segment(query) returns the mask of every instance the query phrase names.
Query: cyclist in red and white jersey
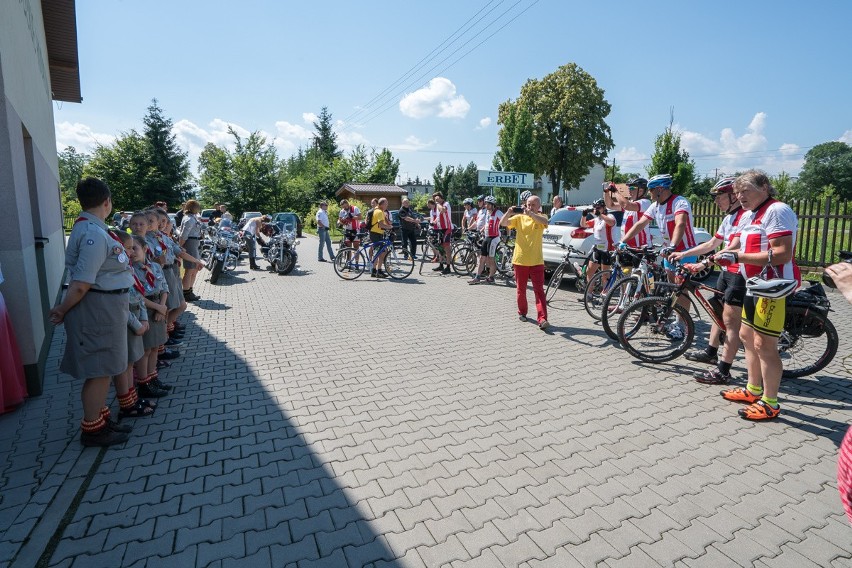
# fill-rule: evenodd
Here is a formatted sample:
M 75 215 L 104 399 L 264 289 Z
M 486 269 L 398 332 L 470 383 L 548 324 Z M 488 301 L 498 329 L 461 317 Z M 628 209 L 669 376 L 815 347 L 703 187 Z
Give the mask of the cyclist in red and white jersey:
M 645 178 L 638 177 L 632 179 L 627 182 L 630 198 L 626 198 L 619 193 L 616 186 L 610 182 L 604 185 L 604 200 L 609 210 L 620 210 L 624 212 L 621 225 L 621 233 L 625 235 L 641 217 L 651 204 L 650 200 L 645 197 L 647 193 L 647 182 Z M 641 248 L 652 244 L 650 230 L 647 226 L 627 242 L 627 246 L 634 248 Z
M 695 380 L 705 384 L 726 384 L 731 380 L 730 369 L 740 344 L 739 334 L 742 308 L 746 290 L 745 280 L 739 273 L 739 264 L 733 264 L 721 270 L 715 287 L 720 293 L 714 299 L 722 304 L 722 319 L 726 328 L 725 345 L 721 356 L 717 356 L 721 340 L 721 331 L 717 325 L 712 324 L 708 347 L 704 349 L 696 349 L 686 353 L 685 357 L 691 361 L 718 365 L 716 369 L 694 374 Z M 702 255 L 712 252 L 721 246 L 725 250 L 738 233 L 748 213 L 733 194 L 736 176 L 727 176 L 719 180 L 710 191 L 717 206 L 727 214 L 711 240 L 685 251 L 672 253 L 671 260 L 679 260 L 686 256 Z M 712 260 L 708 259 L 701 263 L 688 265 L 687 268 L 697 271 L 705 269 Z
M 445 267 L 442 261 L 436 269 L 432 269 L 435 271 L 440 271 L 444 274 L 450 274 L 451 270 L 450 267 L 452 232 L 451 211 L 450 205 L 445 201 L 442 192 L 435 192 L 432 197 L 435 202 L 436 206 L 434 213 L 434 226 L 440 237 L 440 240 L 444 254 L 442 260 L 447 262 Z
M 594 275 L 601 267 L 605 270 L 611 266 L 611 253 L 614 249 L 616 240 L 614 231 L 617 231 L 615 217 L 608 213 L 604 199 L 599 199 L 593 205 L 593 211 L 594 218 L 585 222 L 586 226 L 593 229 L 594 246 L 586 274 L 587 282 L 591 282 Z M 579 301 L 583 301 L 582 297 Z
M 801 283 L 799 270 L 794 260 L 798 220 L 792 209 L 787 205 L 774 199 L 775 191 L 765 173 L 758 170 L 749 170 L 735 180 L 734 189 L 744 209 L 749 211 L 739 231 L 727 249 L 714 257 L 720 267 L 739 262 L 741 275 L 747 279 L 758 276 L 767 268 L 767 278 L 779 278 Z M 784 328 L 786 297 L 770 298 L 747 294 L 744 300 L 740 336 L 746 351 L 748 382 L 746 388 L 736 388 L 721 392 L 724 399 L 751 404 L 747 408 L 739 410 L 739 415 L 746 420 L 767 420 L 776 418 L 781 413 L 777 398 L 783 370 L 782 362 L 778 350 L 778 339 Z
M 360 240 L 358 237 L 358 232 L 360 225 L 361 213 L 359 209 L 353 205 L 349 204 L 348 200 L 344 199 L 340 203 L 340 209 L 337 223 L 344 231 L 344 246 L 353 246 L 357 248 L 360 244 Z
M 481 283 L 481 275 L 486 265 L 489 267 L 489 276 L 486 281 L 489 283 L 494 283 L 494 279 L 497 269 L 495 258 L 497 248 L 500 242 L 500 222 L 503 217 L 503 213 L 498 209 L 496 197 L 490 196 L 484 197 L 485 208 L 480 210 L 479 217 L 482 221 L 482 233 L 484 238 L 480 253 L 478 266 L 476 274 L 468 283 L 472 285 Z
M 474 206 L 474 202 L 472 198 L 466 198 L 463 202 L 464 210 L 461 223 L 463 232 L 473 228 L 477 218 L 478 212 L 477 208 Z
M 690 204 L 684 197 L 674 194 L 672 190 L 673 177 L 668 174 L 660 174 L 651 178 L 648 183 L 648 188 L 654 201 L 642 215 L 621 238 L 620 246 L 626 246 L 626 242 L 633 238 L 653 220 L 657 223 L 666 246 L 673 248 L 676 253 L 696 247 L 696 243 L 693 226 L 693 218 Z M 681 341 L 685 334 L 678 320 L 670 325 L 667 334 L 672 340 Z M 674 266 L 666 259 L 663 264 L 668 273 L 669 281 L 674 282 Z M 687 311 L 691 308 L 688 296 L 684 295 L 677 300 Z M 697 256 L 684 256 L 680 259 L 684 264 L 693 263 L 697 260 Z

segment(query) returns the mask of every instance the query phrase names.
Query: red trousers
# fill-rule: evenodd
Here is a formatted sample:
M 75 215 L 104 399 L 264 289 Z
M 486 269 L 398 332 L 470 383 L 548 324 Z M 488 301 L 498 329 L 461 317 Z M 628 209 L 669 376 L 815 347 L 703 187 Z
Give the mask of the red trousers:
M 528 307 L 527 296 L 527 281 L 531 280 L 536 303 L 537 315 L 537 322 L 540 323 L 547 319 L 547 309 L 544 286 L 544 265 L 530 266 L 525 266 L 515 265 L 514 268 L 516 283 L 517 301 L 519 315 L 527 315 Z

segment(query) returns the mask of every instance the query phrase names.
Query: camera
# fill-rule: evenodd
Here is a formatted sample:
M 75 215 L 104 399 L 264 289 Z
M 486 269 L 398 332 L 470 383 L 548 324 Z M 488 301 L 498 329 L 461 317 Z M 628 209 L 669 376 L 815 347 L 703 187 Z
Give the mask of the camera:
M 514 206 L 513 205 L 512 210 L 514 213 L 522 213 L 524 212 L 524 208 L 521 206 Z
M 830 288 L 836 289 L 836 285 L 831 276 L 823 272 L 822 277 L 823 283 Z M 840 251 L 839 254 L 841 262 L 849 263 L 852 264 L 852 252 L 846 251 Z
M 583 209 L 581 213 L 582 216 L 585 217 L 591 214 L 594 210 L 592 209 Z

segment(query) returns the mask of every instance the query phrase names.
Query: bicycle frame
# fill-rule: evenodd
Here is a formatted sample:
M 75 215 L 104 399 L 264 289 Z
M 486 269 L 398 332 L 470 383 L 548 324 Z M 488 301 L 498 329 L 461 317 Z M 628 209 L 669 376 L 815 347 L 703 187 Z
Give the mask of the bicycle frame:
M 711 293 L 713 297 L 722 293 L 720 291 L 707 285 L 693 281 L 692 274 L 680 267 L 677 272 L 677 278 L 682 280 L 671 294 L 669 303 L 670 309 L 673 309 L 678 300 L 682 296 L 689 297 L 690 294 L 695 297 L 711 319 L 719 328 L 723 333 L 727 331 L 726 327 L 723 321 L 721 310 L 721 304 L 718 309 L 709 300 L 699 293 L 699 291 L 706 291 Z

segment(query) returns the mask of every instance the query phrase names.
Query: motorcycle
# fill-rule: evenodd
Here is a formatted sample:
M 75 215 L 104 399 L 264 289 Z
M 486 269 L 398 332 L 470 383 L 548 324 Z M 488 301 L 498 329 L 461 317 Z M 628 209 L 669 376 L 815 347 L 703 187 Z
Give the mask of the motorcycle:
M 216 229 L 211 237 L 212 245 L 209 251 L 209 256 L 207 259 L 207 267 L 210 272 L 210 283 L 215 284 L 223 273 L 236 269 L 239 261 L 241 245 L 241 240 L 237 232 L 228 227 Z
M 261 251 L 264 258 L 270 265 L 270 270 L 281 275 L 289 274 L 294 268 L 297 262 L 297 257 L 296 246 L 300 243 L 296 239 L 295 231 L 289 226 L 280 227 L 275 224 L 271 224 L 264 227 L 264 232 L 269 238 L 265 243 L 261 243 Z

